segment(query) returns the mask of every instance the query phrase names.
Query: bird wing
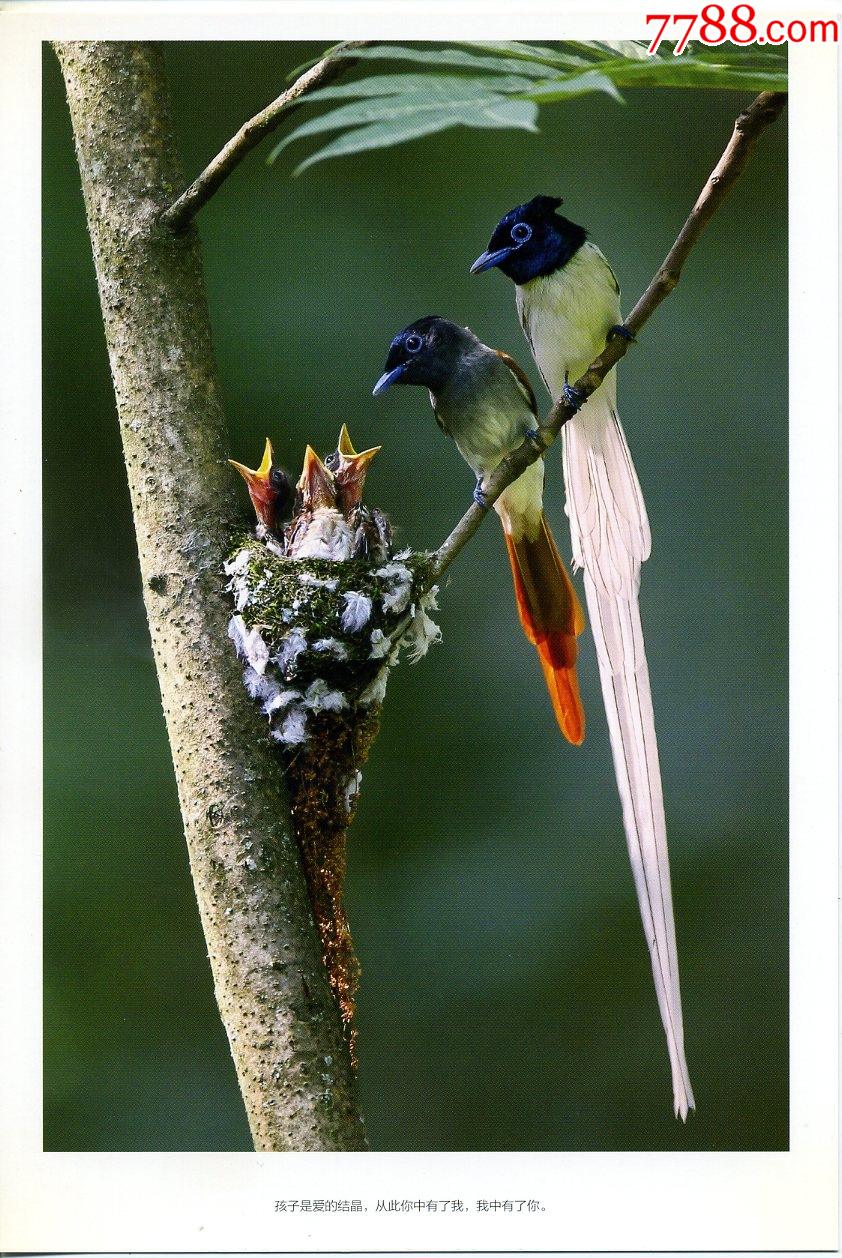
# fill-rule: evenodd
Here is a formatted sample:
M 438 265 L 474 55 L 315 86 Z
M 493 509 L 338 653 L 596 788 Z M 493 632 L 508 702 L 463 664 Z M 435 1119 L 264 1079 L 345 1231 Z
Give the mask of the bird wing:
M 595 583 L 607 593 L 636 593 L 639 587 L 640 564 L 651 554 L 651 536 L 645 504 L 615 403 L 616 381 L 613 371 L 600 388 L 563 429 L 563 463 L 575 567 L 588 571 Z
M 530 380 L 526 373 L 516 360 L 506 352 L 496 348 L 495 352 L 508 368 L 514 377 L 520 391 L 533 413 L 537 415 L 537 401 Z
M 585 592 L 596 649 L 629 854 L 671 1063 L 675 1113 L 685 1119 L 689 1108 L 695 1107 L 684 1051 L 683 1028 L 664 807 L 649 676 L 638 604 L 640 564 L 650 553 L 651 537 L 641 490 L 615 406 L 615 381 L 610 377 L 564 428 L 564 467 L 574 560 L 584 571 Z

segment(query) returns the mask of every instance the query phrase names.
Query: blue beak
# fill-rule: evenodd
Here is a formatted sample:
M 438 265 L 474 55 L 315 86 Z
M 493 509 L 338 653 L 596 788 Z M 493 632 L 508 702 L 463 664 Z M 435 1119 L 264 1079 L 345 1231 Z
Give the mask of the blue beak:
M 384 372 L 375 384 L 372 394 L 375 398 L 384 392 L 394 383 L 402 377 L 408 365 L 407 363 L 403 363 L 389 371 Z
M 497 266 L 512 254 L 516 246 L 508 246 L 493 252 L 487 251 L 481 254 L 475 261 L 470 269 L 470 274 L 473 275 L 486 270 Z

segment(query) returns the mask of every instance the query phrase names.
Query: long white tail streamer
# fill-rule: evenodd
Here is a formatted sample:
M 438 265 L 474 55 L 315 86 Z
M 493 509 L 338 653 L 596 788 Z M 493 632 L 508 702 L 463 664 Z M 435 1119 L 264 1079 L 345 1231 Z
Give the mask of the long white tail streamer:
M 663 798 L 650 685 L 638 603 L 640 567 L 650 550 L 650 535 L 644 502 L 614 401 L 615 383 L 612 374 L 564 429 L 564 467 L 574 560 L 584 571 L 584 583 L 591 627 L 596 645 L 604 701 L 630 859 L 671 1064 L 675 1113 L 683 1119 L 695 1105 L 685 1057 L 677 954 Z

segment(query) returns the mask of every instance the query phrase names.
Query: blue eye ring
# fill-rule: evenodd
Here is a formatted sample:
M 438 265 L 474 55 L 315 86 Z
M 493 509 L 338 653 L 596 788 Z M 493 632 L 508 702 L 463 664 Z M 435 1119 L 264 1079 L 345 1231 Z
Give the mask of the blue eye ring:
M 419 335 L 413 333 L 406 337 L 404 343 L 404 347 L 409 354 L 417 354 L 423 348 L 423 338 Z
M 517 222 L 512 227 L 510 233 L 512 240 L 519 244 L 526 243 L 531 237 L 533 233 L 532 227 L 527 222 Z

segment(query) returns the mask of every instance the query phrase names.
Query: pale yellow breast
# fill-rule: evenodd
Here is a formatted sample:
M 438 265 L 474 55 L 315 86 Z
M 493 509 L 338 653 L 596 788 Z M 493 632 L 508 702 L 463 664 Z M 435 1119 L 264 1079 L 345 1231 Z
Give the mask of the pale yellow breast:
M 620 321 L 620 304 L 615 277 L 601 250 L 587 241 L 566 266 L 550 276 L 537 279 L 517 288 L 518 312 L 537 365 L 553 398 L 558 399 L 568 373 L 571 382 L 584 372 L 603 347 L 610 328 Z

